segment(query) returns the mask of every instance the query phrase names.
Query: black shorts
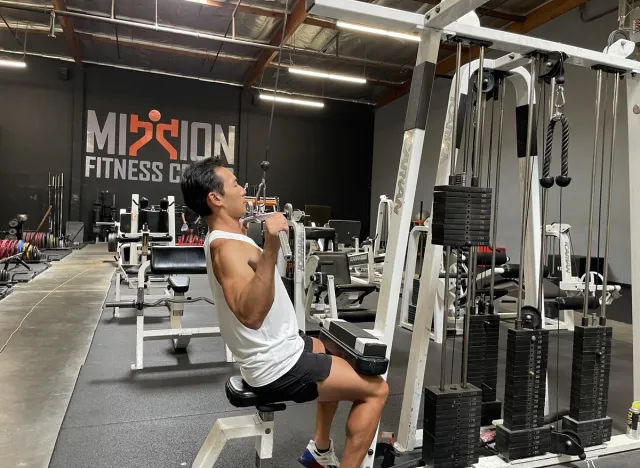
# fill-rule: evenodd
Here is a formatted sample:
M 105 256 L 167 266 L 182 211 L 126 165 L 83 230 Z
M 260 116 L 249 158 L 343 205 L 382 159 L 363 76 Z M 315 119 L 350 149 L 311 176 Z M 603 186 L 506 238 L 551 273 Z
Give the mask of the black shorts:
M 292 401 L 298 403 L 302 403 L 312 401 L 318 398 L 318 394 L 317 383 L 325 380 L 329 375 L 331 370 L 332 360 L 331 356 L 326 354 L 315 354 L 312 352 L 313 346 L 312 338 L 300 332 L 305 344 L 303 352 L 296 364 L 285 374 L 275 381 L 265 386 L 253 389 L 256 393 L 267 400 L 274 401 Z

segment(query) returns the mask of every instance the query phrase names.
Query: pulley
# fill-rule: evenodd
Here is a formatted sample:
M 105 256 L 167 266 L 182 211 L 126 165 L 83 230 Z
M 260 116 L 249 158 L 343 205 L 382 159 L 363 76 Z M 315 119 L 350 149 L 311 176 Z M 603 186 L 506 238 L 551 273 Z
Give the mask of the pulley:
M 523 306 L 521 310 L 522 323 L 522 327 L 527 329 L 536 330 L 540 330 L 542 327 L 542 316 L 540 312 L 536 307 L 530 306 Z

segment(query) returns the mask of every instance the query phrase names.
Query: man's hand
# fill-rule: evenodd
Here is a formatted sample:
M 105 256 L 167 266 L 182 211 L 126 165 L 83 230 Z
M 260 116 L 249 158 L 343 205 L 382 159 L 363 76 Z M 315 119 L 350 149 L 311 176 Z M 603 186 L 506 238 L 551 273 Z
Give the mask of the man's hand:
M 265 224 L 264 228 L 265 234 L 265 250 L 269 250 L 276 253 L 280 248 L 279 233 L 283 231 L 288 232 L 289 227 L 287 220 L 283 214 L 278 212 L 273 214 L 265 219 Z

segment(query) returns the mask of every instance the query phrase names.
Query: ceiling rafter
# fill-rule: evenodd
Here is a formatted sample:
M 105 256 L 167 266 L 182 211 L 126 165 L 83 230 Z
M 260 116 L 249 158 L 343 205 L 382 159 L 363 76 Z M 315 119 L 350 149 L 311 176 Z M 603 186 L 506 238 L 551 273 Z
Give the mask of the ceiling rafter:
M 77 66 L 81 68 L 83 67 L 83 52 L 82 45 L 75 32 L 72 19 L 62 15 L 59 20 L 63 30 L 63 34 L 69 48 L 71 56 L 72 56 Z M 53 5 L 56 10 L 66 11 L 67 9 L 65 0 L 53 0 Z
M 306 4 L 305 0 L 296 0 L 286 21 L 286 26 L 284 20 L 276 29 L 271 38 L 270 45 L 277 46 L 282 42 L 286 42 L 297 30 L 307 17 Z M 263 50 L 260 54 L 253 68 L 251 69 L 245 82 L 245 87 L 250 87 L 260 76 L 277 55 L 277 51 Z

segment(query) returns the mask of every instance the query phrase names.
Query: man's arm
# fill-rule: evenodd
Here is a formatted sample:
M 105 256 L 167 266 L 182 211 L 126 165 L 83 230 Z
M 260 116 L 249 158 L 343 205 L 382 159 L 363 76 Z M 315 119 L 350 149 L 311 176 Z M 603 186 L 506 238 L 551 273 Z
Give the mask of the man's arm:
M 270 310 L 273 303 L 275 291 L 275 267 L 277 256 L 277 250 L 267 248 L 261 253 L 256 266 L 255 272 L 249 264 L 250 253 L 248 244 L 237 241 L 227 240 L 215 252 L 212 247 L 213 266 L 215 274 L 223 289 L 225 298 L 227 303 L 240 322 L 245 326 L 252 329 L 259 329 Z

